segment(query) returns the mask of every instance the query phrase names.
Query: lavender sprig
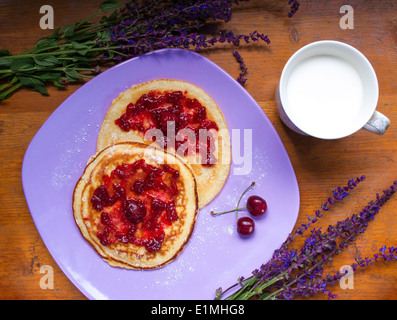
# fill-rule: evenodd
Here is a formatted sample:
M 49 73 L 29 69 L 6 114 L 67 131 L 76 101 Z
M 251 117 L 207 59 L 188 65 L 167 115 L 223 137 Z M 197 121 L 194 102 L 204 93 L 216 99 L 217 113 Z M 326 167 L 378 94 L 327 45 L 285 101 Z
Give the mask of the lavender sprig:
M 346 186 L 342 187 L 338 187 L 333 191 L 331 196 L 327 200 L 326 202 L 321 205 L 321 209 L 315 211 L 315 218 L 308 217 L 309 222 L 307 224 L 303 224 L 297 228 L 294 234 L 288 236 L 287 240 L 284 242 L 283 246 L 287 246 L 296 236 L 301 235 L 314 223 L 318 221 L 319 218 L 323 217 L 323 213 L 329 210 L 331 206 L 337 202 L 342 200 L 349 195 L 348 191 L 353 190 L 360 182 L 364 181 L 366 177 L 364 176 L 358 177 L 355 179 L 353 178 L 349 180 Z
M 293 15 L 294 17 L 294 15 L 298 10 L 300 5 L 299 1 L 295 0 L 289 0 L 288 4 L 292 5 L 291 6 L 291 9 L 288 15 L 289 18 L 292 18 Z
M 320 293 L 327 295 L 329 299 L 337 297 L 328 288 L 335 285 L 347 274 L 348 270 L 347 269 L 344 273 L 339 271 L 332 275 L 326 275 L 324 278 L 311 275 L 311 276 L 297 282 L 295 286 L 291 286 L 281 289 L 277 292 L 266 296 L 267 298 L 284 299 L 292 299 L 299 296 L 302 297 L 309 297 L 315 294 Z M 397 261 L 397 248 L 391 247 L 387 248 L 385 246 L 379 249 L 379 253 L 374 253 L 372 258 L 362 258 L 360 257 L 356 258 L 356 262 L 351 265 L 352 270 L 356 271 L 358 267 L 364 268 L 374 264 L 375 263 Z
M 238 34 L 219 28 L 219 23 L 226 24 L 232 18 L 232 6 L 248 0 L 181 0 L 131 1 L 125 5 L 117 0 L 105 0 L 98 11 L 85 20 L 56 29 L 50 36 L 38 40 L 33 47 L 15 55 L 7 50 L 0 50 L 0 100 L 7 99 L 17 90 L 22 87 L 31 89 L 47 95 L 47 85 L 52 84 L 58 87 L 65 87 L 67 84 L 92 78 L 100 72 L 100 67 L 116 64 L 124 60 L 155 50 L 165 48 L 182 48 L 200 50 L 222 43 L 238 46 L 242 43 L 250 43 L 260 41 L 267 44 L 271 42 L 267 35 L 254 31 L 248 34 Z M 93 19 L 97 16 L 107 12 L 112 12 L 107 16 L 103 16 L 99 22 Z M 294 1 L 289 16 L 299 8 Z
M 323 217 L 324 213 L 325 212 L 329 211 L 330 207 L 338 201 L 342 200 L 349 195 L 348 191 L 352 190 L 361 182 L 365 180 L 365 175 L 358 178 L 349 180 L 346 186 L 342 187 L 337 187 L 328 198 L 326 202 L 321 205 L 321 209 L 315 211 L 315 218 L 309 218 L 309 222 L 307 224 L 303 224 L 295 230 L 295 232 L 290 234 L 280 248 L 273 253 L 273 256 L 269 263 L 262 266 L 258 272 L 257 276 L 263 277 L 265 274 L 267 278 L 269 278 L 275 275 L 275 271 L 278 269 L 272 261 L 282 261 L 285 268 L 288 266 L 291 272 L 293 267 L 301 267 L 309 261 L 304 254 L 298 257 L 301 259 L 292 264 L 293 260 L 297 260 L 296 251 L 289 251 L 288 246 L 297 236 L 301 236 L 313 224 L 318 221 L 319 218 Z M 321 228 L 317 230 L 314 228 L 311 232 L 311 237 L 305 240 L 306 245 L 302 250 L 308 250 L 309 244 L 313 246 L 316 239 L 320 239 Z M 260 271 L 262 275 L 259 274 Z
M 313 228 L 302 247 L 298 250 L 288 250 L 288 245 L 297 236 L 303 234 L 315 220 L 310 220 L 308 224 L 303 226 L 302 230 L 297 231 L 288 238 L 281 248 L 275 251 L 270 261 L 254 271 L 252 276 L 246 279 L 240 277 L 238 283 L 223 291 L 219 288 L 216 292 L 216 299 L 223 298 L 230 289 L 240 285 L 241 289 L 226 299 L 248 299 L 256 295 L 262 299 L 292 299 L 297 296 L 309 296 L 318 292 L 326 293 L 330 299 L 336 296 L 328 288 L 344 275 L 339 273 L 332 276 L 323 276 L 325 262 L 331 260 L 333 256 L 337 255 L 361 234 L 366 230 L 370 221 L 372 221 L 381 208 L 392 196 L 397 190 L 397 181 L 392 185 L 380 195 L 376 194 L 376 200 L 372 201 L 358 214 L 354 214 L 350 217 L 329 226 L 325 232 L 318 228 Z M 359 182 L 363 181 L 364 177 L 349 181 L 347 187 L 336 189 L 333 194 L 316 214 L 316 218 L 324 211 L 328 211 L 330 205 L 334 204 L 336 200 L 341 200 L 348 195 L 347 191 L 356 186 Z M 396 259 L 396 250 L 392 246 L 388 254 L 385 253 L 386 247 L 381 250 L 383 259 L 390 261 Z M 353 268 L 359 266 L 364 267 L 368 265 L 379 257 L 376 253 L 372 259 L 358 259 L 356 264 L 352 264 Z
M 235 50 L 234 52 L 233 50 L 233 55 L 236 59 L 236 60 L 239 64 L 240 68 L 240 72 L 241 71 L 238 78 L 236 79 L 240 84 L 244 86 L 244 85 L 247 80 L 247 78 L 245 78 L 247 72 L 247 68 L 246 67 L 243 59 L 237 50 Z

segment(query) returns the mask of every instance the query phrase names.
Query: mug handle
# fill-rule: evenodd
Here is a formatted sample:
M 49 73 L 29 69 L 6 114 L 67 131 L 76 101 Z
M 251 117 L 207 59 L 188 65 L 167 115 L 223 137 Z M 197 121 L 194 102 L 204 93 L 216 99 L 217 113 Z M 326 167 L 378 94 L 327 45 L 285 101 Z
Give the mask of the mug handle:
M 390 125 L 390 121 L 386 116 L 381 113 L 377 111 L 375 111 L 373 115 L 368 122 L 364 125 L 363 129 L 364 129 L 372 133 L 374 133 L 380 135 L 384 134 Z

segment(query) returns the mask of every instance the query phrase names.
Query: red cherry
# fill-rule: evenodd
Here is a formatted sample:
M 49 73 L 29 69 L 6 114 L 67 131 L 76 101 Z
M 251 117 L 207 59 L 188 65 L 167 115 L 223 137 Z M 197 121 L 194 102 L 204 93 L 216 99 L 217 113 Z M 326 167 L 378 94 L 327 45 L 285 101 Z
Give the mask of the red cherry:
M 250 235 L 254 232 L 255 228 L 255 224 L 253 220 L 251 218 L 247 217 L 242 217 L 238 219 L 237 224 L 237 230 L 240 235 L 242 235 L 246 236 Z
M 267 204 L 265 200 L 259 196 L 253 195 L 254 196 L 250 196 L 247 201 L 247 209 L 250 213 L 251 215 L 256 216 L 261 216 L 266 212 L 267 208 Z

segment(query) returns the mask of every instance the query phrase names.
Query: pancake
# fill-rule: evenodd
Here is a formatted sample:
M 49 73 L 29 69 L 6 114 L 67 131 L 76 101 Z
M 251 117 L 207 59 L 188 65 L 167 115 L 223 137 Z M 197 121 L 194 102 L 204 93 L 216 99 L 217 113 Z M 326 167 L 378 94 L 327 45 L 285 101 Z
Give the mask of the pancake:
M 112 266 L 130 269 L 153 269 L 162 267 L 175 259 L 183 250 L 192 234 L 194 227 L 198 210 L 198 201 L 196 184 L 194 176 L 190 168 L 176 155 L 137 142 L 127 142 L 113 145 L 102 150 L 91 158 L 82 176 L 77 183 L 73 195 L 73 210 L 75 220 L 83 236 L 102 257 Z
M 229 174 L 231 159 L 231 149 L 229 132 L 223 115 L 220 109 L 213 99 L 202 89 L 188 82 L 172 79 L 158 79 L 133 86 L 122 93 L 114 100 L 105 117 L 98 136 L 97 152 L 109 146 L 120 142 L 133 141 L 154 145 L 169 152 L 178 153 L 192 170 L 196 178 L 199 201 L 199 208 L 205 207 L 221 190 Z M 194 144 L 194 135 L 197 141 L 200 141 L 199 128 L 203 128 L 201 132 L 208 133 L 207 141 L 207 158 L 205 158 L 205 144 L 197 142 L 195 151 Z M 162 127 L 166 120 L 175 124 L 174 135 L 170 134 Z M 176 103 L 170 97 L 179 92 L 184 96 Z M 162 136 L 153 143 L 153 128 L 156 138 L 158 133 Z M 145 106 L 146 111 L 137 110 L 137 106 Z M 187 131 L 186 136 L 180 135 L 185 130 Z M 170 146 L 170 141 L 174 141 L 174 146 Z M 156 103 L 163 98 L 162 103 Z M 146 104 L 148 100 L 152 105 Z M 184 143 L 178 142 L 184 139 Z

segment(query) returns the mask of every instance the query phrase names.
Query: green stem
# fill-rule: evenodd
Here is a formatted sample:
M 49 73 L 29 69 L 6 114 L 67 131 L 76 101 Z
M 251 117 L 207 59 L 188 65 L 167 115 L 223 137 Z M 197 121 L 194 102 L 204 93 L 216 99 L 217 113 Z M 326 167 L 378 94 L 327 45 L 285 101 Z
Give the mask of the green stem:
M 38 57 L 51 56 L 69 54 L 78 53 L 78 51 L 76 50 L 67 50 L 63 51 L 58 51 L 45 53 L 33 54 L 35 53 L 29 54 L 20 55 L 12 56 L 5 56 L 1 58 L 4 58 L 8 59 L 23 58 L 31 58 Z M 105 51 L 114 49 L 118 49 L 121 47 L 117 46 L 111 46 L 113 47 L 103 48 L 93 48 L 85 50 L 88 52 L 103 51 Z M 132 47 L 130 46 L 124 46 L 127 47 Z
M 100 13 L 103 12 L 103 9 L 100 9 L 100 10 L 88 18 L 76 24 L 76 28 L 77 27 L 90 20 L 96 16 Z M 37 48 L 37 46 L 33 46 L 33 47 L 27 49 L 21 52 L 20 55 L 22 55 L 33 50 Z M 90 27 L 89 27 L 76 31 L 76 34 L 84 33 L 84 32 L 93 28 Z M 60 36 L 59 40 L 61 40 L 65 38 L 65 36 L 64 34 Z M 48 42 L 48 38 L 45 43 L 44 41 L 40 46 Z M 103 24 L 99 24 L 95 26 L 95 28 L 102 25 Z M 44 50 L 48 50 L 48 47 L 47 49 Z
M 94 77 L 95 76 L 83 75 L 85 74 L 80 74 L 81 77 L 86 78 L 93 79 Z
M 8 73 L 6 74 L 0 75 L 0 80 L 8 77 L 12 75 L 12 73 Z
M 2 85 L 0 85 L 0 91 L 4 90 L 5 89 L 19 80 L 18 79 L 16 76 L 14 76 L 11 81 Z
M 47 51 L 51 50 L 56 49 L 62 50 L 67 47 L 73 47 L 73 44 L 69 43 L 65 43 L 63 44 L 59 44 L 55 46 L 42 48 L 40 51 L 40 49 L 33 53 L 30 53 L 30 55 L 35 56 L 35 57 L 39 55 L 41 51 Z M 93 41 L 88 41 L 84 42 L 85 45 L 94 44 L 97 42 L 95 41 L 91 40 Z M 18 55 L 15 57 L 20 57 L 25 55 Z M 47 52 L 50 53 L 56 53 L 54 52 Z
M 84 33 L 87 31 L 93 30 L 99 28 L 103 29 L 107 24 L 106 24 L 98 23 L 100 24 L 93 25 L 77 31 L 74 33 L 77 35 Z
M 244 207 L 241 207 L 243 208 L 238 208 L 225 211 L 221 212 L 213 213 L 215 212 L 211 211 L 211 215 L 219 215 L 227 213 L 233 212 L 237 210 L 243 210 L 248 208 Z
M 22 69 L 15 71 L 15 72 L 10 69 L 2 70 L 0 70 L 0 74 L 4 73 L 15 74 L 17 72 L 28 72 L 36 70 L 40 70 L 39 68 L 35 67 L 32 68 Z
M 255 182 L 252 182 L 250 186 L 245 189 L 245 190 L 242 194 L 239 199 L 235 210 L 236 212 L 236 220 L 238 220 L 238 210 L 240 202 L 245 193 L 251 188 L 255 185 Z
M 270 286 L 282 279 L 285 273 L 275 277 L 269 281 L 265 283 L 260 286 L 255 286 L 255 285 L 259 280 L 258 278 L 254 277 L 248 279 L 243 287 L 238 291 L 232 295 L 225 299 L 228 300 L 247 300 L 261 293 L 265 289 Z
M 238 211 L 241 210 L 247 209 L 247 207 L 241 207 L 240 209 L 239 205 L 242 198 L 247 191 L 255 185 L 255 182 L 252 182 L 249 187 L 247 187 L 240 197 L 237 204 L 236 208 L 234 209 L 229 210 L 221 212 L 215 213 L 212 211 L 211 210 L 211 215 L 220 215 L 225 213 L 236 212 L 236 219 L 238 219 Z
M 103 12 L 103 9 L 101 9 L 99 10 L 91 16 L 80 22 L 76 24 L 76 28 L 77 27 L 92 19 L 96 16 L 102 12 Z
M 22 86 L 22 83 L 21 82 L 17 84 L 12 87 L 8 90 L 0 94 L 0 99 L 3 99 L 7 97 L 7 95 L 8 95 Z
M 110 49 L 107 51 L 112 52 L 119 55 L 123 56 L 128 57 L 128 55 L 121 52 L 114 50 L 110 50 Z
M 0 74 L 5 73 L 10 73 L 10 75 L 17 72 L 28 72 L 36 70 L 51 71 L 61 71 L 66 72 L 64 71 L 68 68 L 66 67 L 60 67 L 48 69 L 42 69 L 34 67 L 32 68 L 31 68 L 19 70 L 15 72 L 10 69 L 4 70 L 0 70 Z M 94 71 L 94 69 L 90 68 L 84 68 L 74 67 L 71 69 L 78 71 Z
M 76 62 L 76 58 L 64 57 L 59 57 L 56 59 L 61 60 L 70 60 Z M 85 61 L 95 61 L 98 59 L 92 58 L 88 58 L 90 59 L 85 59 Z
M 262 300 L 274 300 L 276 295 L 284 290 L 284 288 L 280 288 L 280 289 L 272 293 L 267 296 Z
M 227 300 L 241 300 L 242 295 L 246 289 L 253 285 L 257 280 L 255 277 L 251 277 L 251 278 L 246 279 L 243 287 L 236 292 L 230 296 L 225 299 Z
M 75 67 L 72 69 L 79 71 L 89 71 L 93 72 L 95 70 L 92 68 L 77 68 L 79 67 L 75 68 Z M 64 68 L 57 68 L 58 71 L 61 71 L 61 69 L 66 69 Z

